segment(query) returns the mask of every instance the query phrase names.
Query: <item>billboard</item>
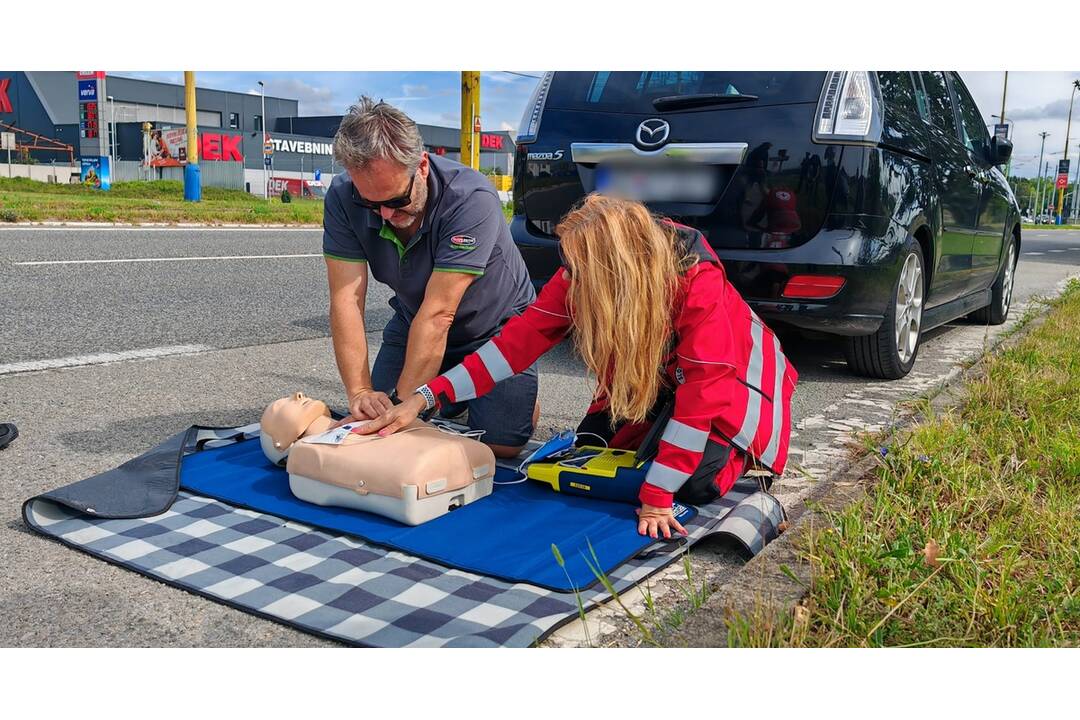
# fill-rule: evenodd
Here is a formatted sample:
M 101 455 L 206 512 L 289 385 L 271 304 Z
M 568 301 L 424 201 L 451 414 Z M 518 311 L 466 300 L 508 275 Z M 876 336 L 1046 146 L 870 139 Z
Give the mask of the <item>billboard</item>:
M 148 165 L 152 167 L 177 167 L 187 164 L 187 136 L 185 127 L 151 131 Z
M 97 80 L 78 80 L 78 97 L 80 102 L 95 101 L 98 99 L 97 92 Z
M 102 190 L 109 190 L 111 186 L 111 172 L 110 159 L 107 155 L 97 157 L 81 157 L 81 166 L 80 181 L 84 184 Z

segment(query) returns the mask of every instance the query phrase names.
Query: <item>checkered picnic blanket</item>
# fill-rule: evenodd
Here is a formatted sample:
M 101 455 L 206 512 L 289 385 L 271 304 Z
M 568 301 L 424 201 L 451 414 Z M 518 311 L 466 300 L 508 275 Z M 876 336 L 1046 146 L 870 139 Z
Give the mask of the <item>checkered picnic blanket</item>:
M 384 647 L 445 646 L 530 646 L 579 615 L 575 596 L 521 583 L 509 583 L 446 567 L 354 539 L 181 491 L 169 509 L 155 516 L 133 519 L 97 519 L 41 497 L 26 502 L 23 519 L 35 530 L 92 555 L 222 603 L 347 644 Z M 608 574 L 617 592 L 626 590 L 679 558 L 685 547 L 718 532 L 737 538 L 754 554 L 776 535 L 783 511 L 776 499 L 744 480 L 720 500 L 704 507 L 686 527 L 690 534 L 685 543 L 656 543 Z M 201 431 L 190 439 L 193 446 L 218 446 L 258 431 L 250 427 Z M 586 609 L 608 599 L 608 593 L 599 585 L 580 593 Z

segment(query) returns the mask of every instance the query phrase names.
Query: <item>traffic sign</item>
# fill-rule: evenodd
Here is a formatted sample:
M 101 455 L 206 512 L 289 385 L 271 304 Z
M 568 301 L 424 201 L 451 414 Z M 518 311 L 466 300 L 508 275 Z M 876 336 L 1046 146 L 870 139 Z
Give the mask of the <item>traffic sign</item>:
M 272 162 L 272 158 L 270 155 L 266 155 L 265 157 L 264 155 L 264 164 L 266 167 L 270 167 Z
M 314 180 L 317 182 L 321 181 L 321 170 L 317 169 L 316 168 L 314 175 Z
M 274 146 L 272 141 L 268 136 L 264 140 L 263 150 L 263 154 L 268 157 L 273 155 L 274 150 Z
M 1057 174 L 1063 174 L 1067 175 L 1069 172 L 1069 167 L 1070 161 L 1067 159 L 1059 160 Z
M 1055 187 L 1058 189 L 1063 189 L 1068 187 L 1068 176 L 1065 172 L 1057 175 Z

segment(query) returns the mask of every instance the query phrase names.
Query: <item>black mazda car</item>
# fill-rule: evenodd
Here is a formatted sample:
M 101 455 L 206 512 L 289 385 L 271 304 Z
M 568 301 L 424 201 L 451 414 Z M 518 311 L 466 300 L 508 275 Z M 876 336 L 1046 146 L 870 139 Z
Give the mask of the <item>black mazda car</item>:
M 521 119 L 515 167 L 513 235 L 537 284 L 545 282 L 559 265 L 555 224 L 584 194 L 598 190 L 644 201 L 653 211 L 702 230 L 723 262 L 729 278 L 757 313 L 769 321 L 834 335 L 843 342 L 849 366 L 857 373 L 883 378 L 901 378 L 912 368 L 923 332 L 967 314 L 982 323 L 999 324 L 1007 317 L 1021 237 L 1019 207 L 1000 168 L 1012 154 L 1010 141 L 989 135 L 981 113 L 958 75 L 952 72 L 567 72 L 545 73 Z

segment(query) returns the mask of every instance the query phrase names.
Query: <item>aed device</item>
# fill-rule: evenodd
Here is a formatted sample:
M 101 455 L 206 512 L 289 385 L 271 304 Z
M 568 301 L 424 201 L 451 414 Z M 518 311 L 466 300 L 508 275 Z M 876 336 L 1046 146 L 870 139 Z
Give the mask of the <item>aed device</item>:
M 640 489 L 652 460 L 638 461 L 635 451 L 589 446 L 571 448 L 557 456 L 549 456 L 545 461 L 529 463 L 524 470 L 528 478 L 549 485 L 557 492 L 631 503 L 637 503 Z

